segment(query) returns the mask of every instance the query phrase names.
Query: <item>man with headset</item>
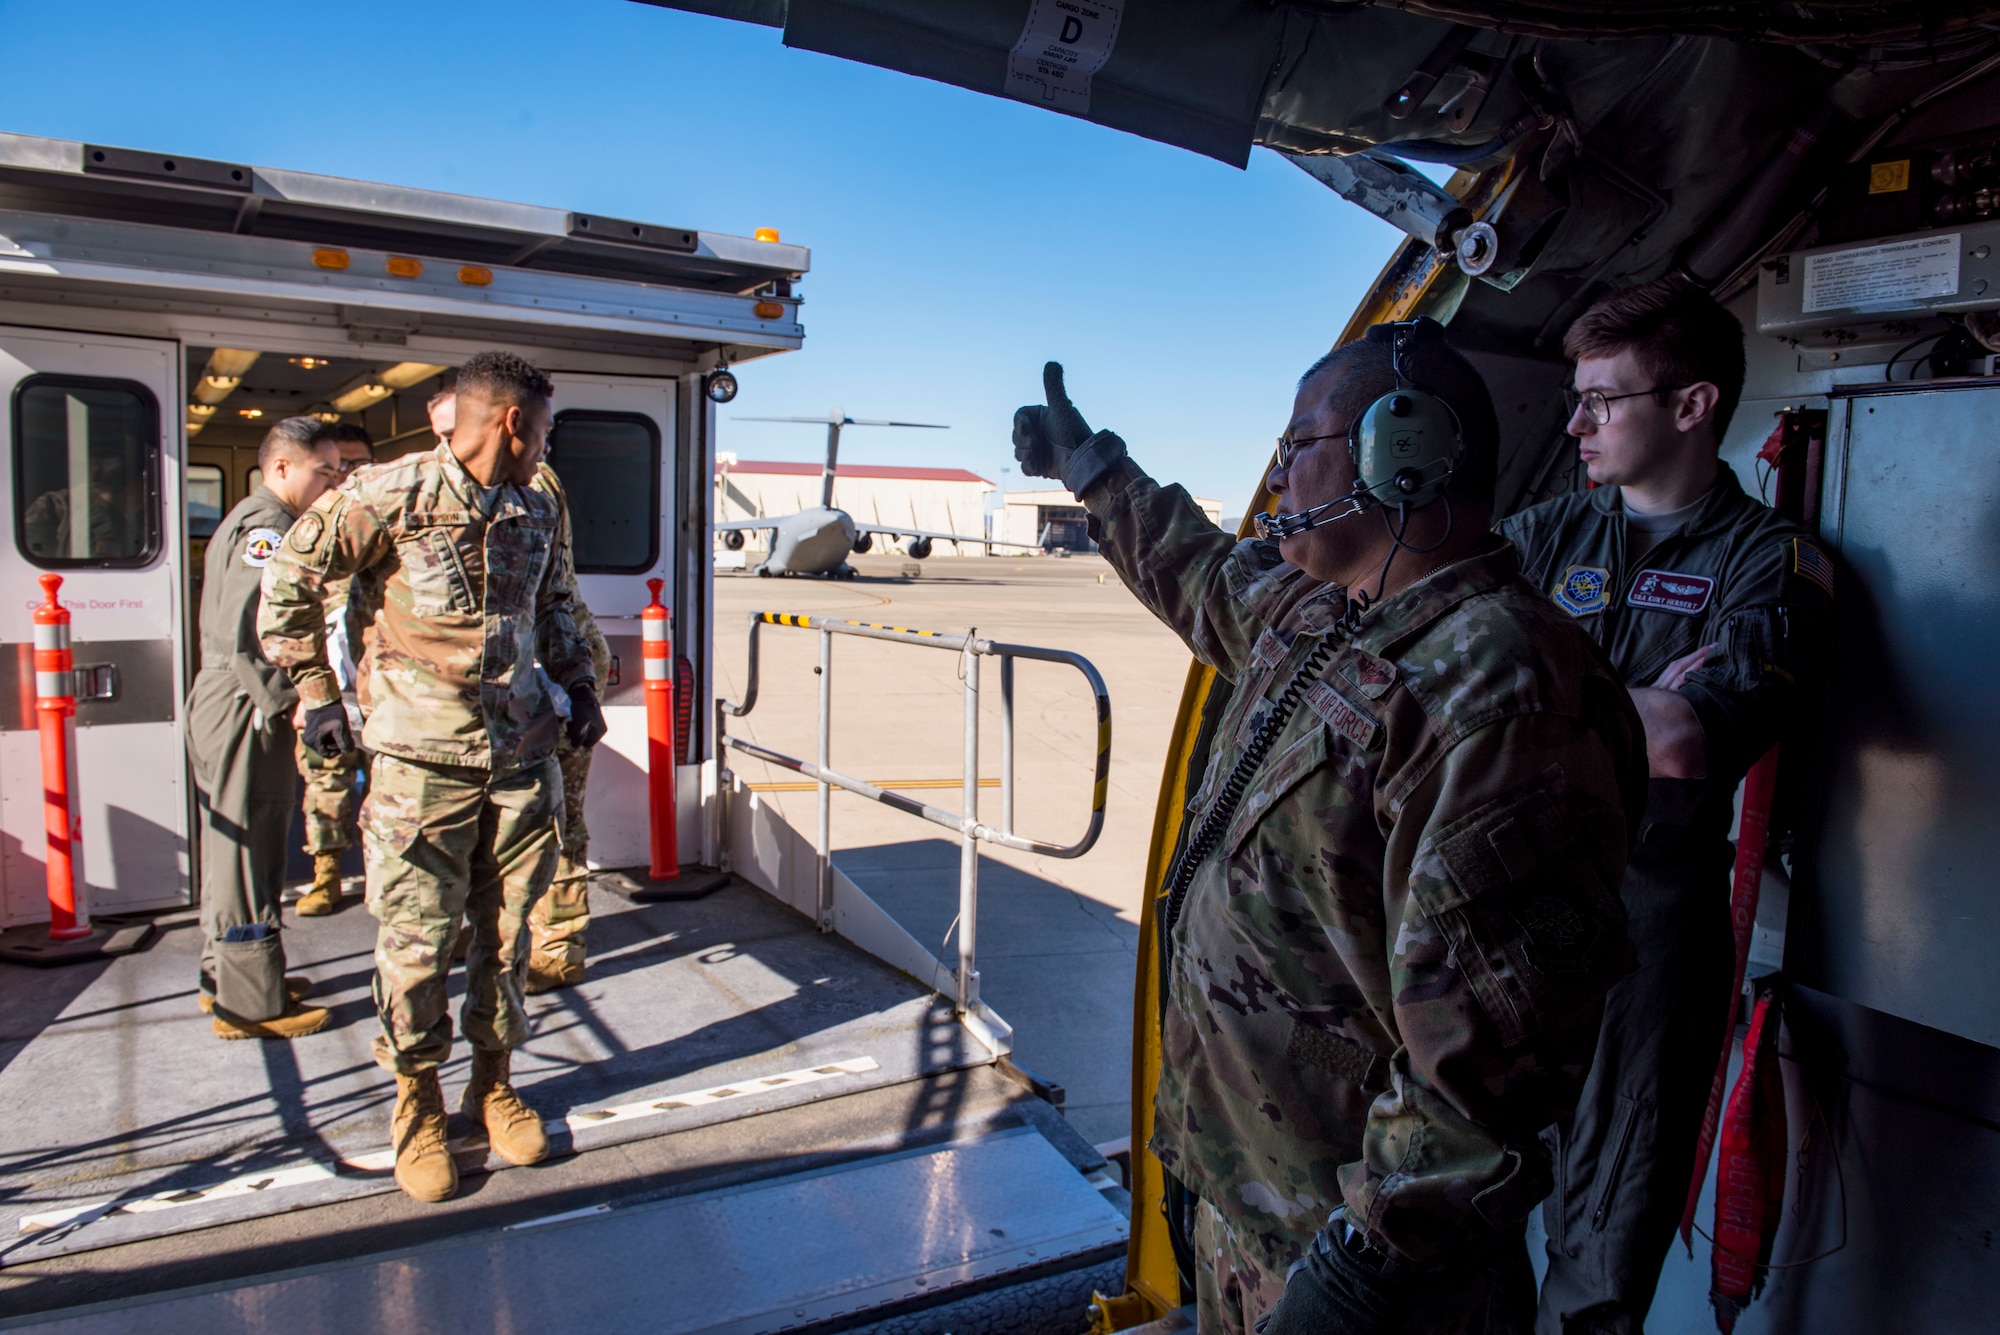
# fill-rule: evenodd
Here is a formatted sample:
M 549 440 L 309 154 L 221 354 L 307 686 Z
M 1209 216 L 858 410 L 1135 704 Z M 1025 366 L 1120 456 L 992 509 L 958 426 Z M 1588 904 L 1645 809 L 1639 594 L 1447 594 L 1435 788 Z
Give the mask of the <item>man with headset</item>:
M 1155 906 L 1162 921 L 1162 1065 L 1151 1146 L 1175 1181 L 1168 1215 L 1194 1218 L 1175 1238 L 1204 1332 L 1452 1332 L 1521 1297 L 1526 1215 L 1551 1189 L 1550 1160 L 1536 1133 L 1575 1103 L 1606 991 L 1632 962 L 1617 890 L 1645 779 L 1642 731 L 1621 683 L 1580 629 L 1519 578 L 1516 553 L 1487 528 L 1498 432 L 1485 384 L 1432 321 L 1376 326 L 1307 371 L 1267 482 L 1278 508 L 1243 542 L 1211 525 L 1181 487 L 1161 487 L 1131 462 L 1118 435 L 1092 431 L 1066 396 L 1060 365 L 1045 368 L 1046 403 L 1016 413 L 1015 454 L 1027 474 L 1062 479 L 1089 510 L 1092 535 L 1128 587 L 1228 683 L 1205 777 L 1188 805 L 1181 846 Z
M 1584 1098 L 1557 1128 L 1557 1189 L 1544 1210 L 1549 1265 L 1540 1300 L 1538 1335 L 1630 1335 L 1641 1330 L 1689 1190 L 1702 1118 L 1724 1042 L 1734 957 L 1727 891 L 1734 792 L 1747 770 L 1774 742 L 1817 672 L 1817 649 L 1830 614 L 1833 565 L 1801 528 L 1746 494 L 1717 450 L 1746 378 L 1742 325 L 1708 294 L 1673 276 L 1607 296 L 1577 319 L 1564 343 L 1576 366 L 1569 429 L 1595 488 L 1546 502 L 1504 520 L 1499 531 L 1520 550 L 1525 575 L 1600 643 L 1630 689 L 1644 724 L 1652 782 L 1622 890 L 1641 967 L 1613 990 Z

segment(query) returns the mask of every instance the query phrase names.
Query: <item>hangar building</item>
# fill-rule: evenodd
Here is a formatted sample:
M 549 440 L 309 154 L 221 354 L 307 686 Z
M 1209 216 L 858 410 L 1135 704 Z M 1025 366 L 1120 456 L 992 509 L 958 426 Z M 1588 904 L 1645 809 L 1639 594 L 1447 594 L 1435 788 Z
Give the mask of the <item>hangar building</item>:
M 988 536 L 996 540 L 1040 546 L 1046 541 L 1053 547 L 1082 553 L 1096 550 L 1085 529 L 1086 511 L 1067 489 L 1061 487 L 1044 490 L 1006 492 L 1003 505 L 991 513 Z M 1220 523 L 1221 501 L 1195 497 L 1196 503 L 1212 522 Z
M 998 490 L 994 483 L 972 472 L 958 468 L 883 466 L 841 463 L 836 470 L 833 504 L 859 522 L 978 537 L 984 535 L 986 497 Z M 738 460 L 733 453 L 722 452 L 716 457 L 714 518 L 721 521 L 782 516 L 820 504 L 822 468 L 819 463 Z M 985 555 L 985 549 L 975 544 L 937 544 L 938 554 Z M 746 552 L 760 552 L 768 549 L 769 531 L 746 531 Z

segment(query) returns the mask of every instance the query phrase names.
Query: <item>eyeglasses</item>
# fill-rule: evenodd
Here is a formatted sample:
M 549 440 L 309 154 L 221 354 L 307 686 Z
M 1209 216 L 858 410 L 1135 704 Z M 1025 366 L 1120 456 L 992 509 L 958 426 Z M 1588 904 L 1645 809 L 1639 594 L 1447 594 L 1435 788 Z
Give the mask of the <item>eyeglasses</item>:
M 1277 447 L 1276 460 L 1279 467 L 1289 468 L 1301 447 L 1314 443 L 1330 440 L 1345 440 L 1350 436 L 1348 430 L 1337 433 L 1313 437 L 1293 438 L 1286 434 L 1277 438 Z
M 373 460 L 366 458 L 352 460 L 344 459 L 339 461 L 337 467 L 341 474 L 346 475 L 365 465 L 369 464 Z
M 1581 408 L 1592 422 L 1598 425 L 1607 425 L 1611 415 L 1610 405 L 1621 400 L 1650 395 L 1663 394 L 1689 387 L 1686 385 L 1670 385 L 1618 395 L 1607 395 L 1596 389 L 1579 392 L 1566 387 L 1562 392 L 1571 417 Z

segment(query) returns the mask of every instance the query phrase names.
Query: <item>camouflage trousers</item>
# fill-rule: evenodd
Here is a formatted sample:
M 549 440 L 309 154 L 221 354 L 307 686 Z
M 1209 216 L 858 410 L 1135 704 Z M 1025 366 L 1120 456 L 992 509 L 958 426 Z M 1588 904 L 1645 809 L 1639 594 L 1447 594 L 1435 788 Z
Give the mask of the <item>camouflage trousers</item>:
M 369 910 L 379 921 L 374 996 L 382 1031 L 373 1044 L 377 1062 L 400 1075 L 436 1068 L 449 1054 L 452 1037 L 446 988 L 452 949 L 463 917 L 474 933 L 466 960 L 466 992 L 459 1022 L 467 1040 L 477 1050 L 513 1049 L 529 1036 L 524 987 L 528 951 L 527 918 L 555 874 L 559 850 L 557 824 L 563 798 L 561 772 L 553 755 L 497 778 L 485 769 L 418 763 L 378 753 L 373 759 L 370 792 L 360 812 Z
M 589 923 L 587 853 L 589 836 L 583 813 L 592 749 L 573 746 L 564 736 L 556 751 L 563 787 L 561 852 L 554 880 L 547 893 L 537 901 L 529 919 L 533 953 L 558 962 L 583 964 L 586 951 L 585 936 Z
M 1279 1223 L 1255 1210 L 1227 1219 L 1205 1199 L 1197 1207 L 1193 1228 L 1197 1299 L 1197 1335 L 1250 1335 L 1257 1320 L 1274 1306 L 1283 1292 L 1290 1264 L 1301 1256 L 1320 1220 L 1306 1220 L 1280 1234 L 1260 1225 Z M 1292 1236 L 1303 1229 L 1303 1240 Z
M 352 846 L 356 812 L 356 777 L 366 782 L 366 753 L 357 748 L 329 760 L 305 745 L 302 736 L 295 746 L 296 765 L 304 786 L 303 812 L 306 853 L 314 855 L 341 852 Z

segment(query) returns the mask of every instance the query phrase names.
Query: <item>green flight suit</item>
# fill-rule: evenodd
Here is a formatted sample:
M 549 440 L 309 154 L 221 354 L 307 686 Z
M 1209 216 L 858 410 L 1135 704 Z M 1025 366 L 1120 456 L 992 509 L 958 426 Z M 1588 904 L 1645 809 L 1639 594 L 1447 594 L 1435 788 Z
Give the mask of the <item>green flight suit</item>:
M 1462 1280 L 1468 1303 L 1488 1302 L 1495 1268 L 1521 1255 L 1526 1215 L 1550 1189 L 1549 1158 L 1536 1133 L 1575 1103 L 1607 988 L 1631 966 L 1616 886 L 1624 868 L 1630 811 L 1644 798 L 1641 724 L 1601 652 L 1519 577 L 1516 554 L 1502 542 L 1433 573 L 1346 623 L 1347 593 L 1284 563 L 1274 542 L 1237 540 L 1213 526 L 1180 487 L 1161 488 L 1127 461 L 1083 495 L 1100 549 L 1133 593 L 1235 688 L 1214 732 L 1207 775 L 1188 804 L 1187 830 L 1198 828 L 1279 700 L 1294 691 L 1299 703 L 1254 770 L 1213 852 L 1196 867 L 1171 939 L 1152 1150 L 1202 1203 L 1195 1226 L 1199 1320 L 1203 1334 L 1245 1332 L 1282 1292 L 1288 1270 L 1335 1208 L 1404 1260 Z
M 280 906 L 287 836 L 297 787 L 292 752 L 297 694 L 284 671 L 267 660 L 256 634 L 262 576 L 296 515 L 275 494 L 260 486 L 224 518 L 207 545 L 201 613 L 201 663 L 187 702 L 186 745 L 200 801 L 201 919 L 204 935 L 200 987 L 222 1011 L 251 1022 L 273 1019 L 286 1009 Z
M 1618 487 L 1603 487 L 1546 502 L 1506 519 L 1497 527 L 1521 552 L 1524 574 L 1601 644 L 1629 688 L 1649 687 L 1669 664 L 1710 643 L 1721 649 L 1679 689 L 1699 720 L 1706 745 L 1706 779 L 1652 778 L 1640 833 L 1621 889 L 1640 966 L 1610 994 L 1589 1081 L 1575 1112 L 1556 1127 L 1557 1184 L 1544 1210 L 1549 1260 L 1536 1327 L 1539 1335 L 1635 1335 L 1642 1327 L 1685 1203 L 1701 1123 L 1723 1042 L 1734 956 L 1729 910 L 1733 794 L 1748 768 L 1776 741 L 1818 668 L 1818 653 L 1830 613 L 1833 564 L 1800 527 L 1747 495 L 1725 465 L 1713 487 L 1685 521 L 1636 558 Z

